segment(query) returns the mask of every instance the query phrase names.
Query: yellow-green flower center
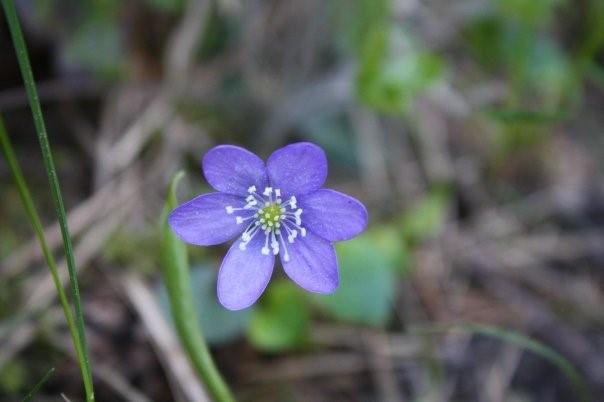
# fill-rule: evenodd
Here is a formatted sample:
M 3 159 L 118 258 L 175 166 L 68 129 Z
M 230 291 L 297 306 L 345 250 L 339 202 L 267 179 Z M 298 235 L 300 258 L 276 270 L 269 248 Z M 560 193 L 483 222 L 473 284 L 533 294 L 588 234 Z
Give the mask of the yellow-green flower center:
M 258 193 L 256 186 L 251 186 L 248 190 L 249 195 L 245 200 L 246 204 L 242 206 L 225 205 L 226 213 L 230 215 L 237 213 L 235 217 L 236 223 L 248 225 L 242 234 L 239 249 L 243 251 L 256 235 L 265 235 L 264 245 L 261 249 L 262 255 L 268 255 L 272 252 L 275 256 L 282 252 L 284 261 L 289 261 L 290 257 L 286 245 L 294 243 L 298 236 L 305 237 L 307 233 L 306 228 L 302 226 L 302 209 L 298 208 L 296 196 L 292 196 L 284 202 L 281 197 L 281 191 L 267 186 L 262 193 Z
M 280 227 L 280 221 L 282 220 L 284 211 L 280 204 L 273 203 L 264 207 L 259 213 L 259 219 L 262 225 L 266 225 L 269 227 Z

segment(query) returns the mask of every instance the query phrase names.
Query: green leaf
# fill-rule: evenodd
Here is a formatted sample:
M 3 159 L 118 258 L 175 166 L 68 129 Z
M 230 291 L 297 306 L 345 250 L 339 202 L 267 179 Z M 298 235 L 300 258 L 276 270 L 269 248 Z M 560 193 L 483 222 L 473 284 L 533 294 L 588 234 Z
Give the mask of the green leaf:
M 124 59 L 121 44 L 120 34 L 116 21 L 108 17 L 103 17 L 89 20 L 77 28 L 70 37 L 63 50 L 66 63 L 81 66 L 105 77 L 113 78 L 119 75 L 123 66 Z
M 148 3 L 157 10 L 170 13 L 174 13 L 182 11 L 185 4 L 183 0 L 147 0 Z
M 353 171 L 357 170 L 358 161 L 355 155 L 356 151 L 354 141 L 350 134 L 351 130 L 346 119 L 341 116 L 328 115 L 330 116 L 314 116 L 306 120 L 301 127 L 302 135 L 307 139 L 319 145 L 325 150 L 329 157 L 330 162 L 343 167 L 348 171 Z
M 193 294 L 193 301 L 198 312 L 198 317 L 205 334 L 206 339 L 210 345 L 220 345 L 230 342 L 234 340 L 244 333 L 249 324 L 251 317 L 251 309 L 233 312 L 227 310 L 219 304 L 215 293 L 216 283 L 216 273 L 214 269 L 208 265 L 191 269 L 191 287 L 194 289 Z M 167 316 L 172 319 L 169 309 L 169 304 L 167 292 L 164 283 L 161 283 L 158 288 L 159 299 L 162 307 Z
M 6 363 L 0 371 L 0 388 L 11 394 L 17 393 L 22 389 L 23 389 L 27 382 L 28 372 L 27 366 L 22 360 L 13 360 Z
M 373 248 L 385 259 L 395 272 L 405 275 L 408 273 L 409 265 L 409 251 L 408 246 L 404 239 L 396 228 L 392 226 L 381 225 L 373 228 L 362 236 L 366 238 L 370 241 Z
M 393 262 L 396 258 L 383 253 L 375 238 L 364 236 L 348 242 L 339 244 L 337 248 L 340 265 L 340 287 L 332 296 L 317 296 L 316 300 L 325 310 L 339 320 L 379 327 L 386 325 L 391 313 L 391 306 L 395 296 L 395 289 L 396 277 Z
M 558 123 L 568 118 L 570 115 L 560 112 L 553 112 L 535 111 L 519 109 L 512 109 L 507 108 L 503 109 L 488 109 L 483 112 L 487 117 L 506 124 L 518 123 L 522 124 L 539 125 L 549 125 Z
M 391 0 L 335 0 L 337 1 L 325 2 L 325 6 L 329 7 L 328 11 L 332 14 L 337 25 L 340 30 L 334 39 L 342 41 L 341 45 L 346 50 L 354 53 L 359 54 L 366 50 L 366 40 L 372 31 L 388 25 L 388 19 L 391 13 Z
M 493 0 L 499 9 L 498 12 L 503 16 L 515 20 L 530 26 L 537 26 L 550 20 L 555 9 L 558 6 L 565 2 L 565 0 L 533 0 L 529 1 L 523 0 Z
M 310 326 L 310 311 L 305 294 L 297 287 L 289 281 L 282 280 L 274 282 L 265 295 L 260 304 L 253 312 L 251 324 L 248 331 L 248 338 L 255 347 L 268 352 L 278 352 L 302 347 L 308 343 Z
M 449 194 L 446 190 L 439 188 L 433 190 L 422 200 L 403 216 L 401 224 L 402 233 L 407 240 L 412 242 L 421 241 L 431 237 L 440 232 L 445 222 L 449 200 Z
M 386 61 L 378 68 L 373 60 L 370 65 L 359 77 L 359 94 L 362 100 L 375 109 L 387 113 L 402 113 L 407 111 L 416 97 L 422 93 L 439 79 L 443 71 L 443 63 L 437 56 L 424 52 L 414 52 L 393 60 Z

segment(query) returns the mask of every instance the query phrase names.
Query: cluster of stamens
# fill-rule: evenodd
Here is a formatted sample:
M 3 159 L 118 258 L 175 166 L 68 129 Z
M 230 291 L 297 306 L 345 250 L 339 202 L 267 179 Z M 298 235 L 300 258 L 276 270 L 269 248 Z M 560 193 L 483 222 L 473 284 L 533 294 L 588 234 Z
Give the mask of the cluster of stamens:
M 235 217 L 237 224 L 249 223 L 241 237 L 242 241 L 238 244 L 241 250 L 245 250 L 252 239 L 259 233 L 264 233 L 265 239 L 264 247 L 260 250 L 263 255 L 269 255 L 272 248 L 272 253 L 276 255 L 282 252 L 284 261 L 289 261 L 290 257 L 287 248 L 287 243 L 294 243 L 299 234 L 302 238 L 306 236 L 306 230 L 302 225 L 301 215 L 304 211 L 297 206 L 297 200 L 294 195 L 284 202 L 281 197 L 281 190 L 266 186 L 261 196 L 254 185 L 248 189 L 249 196 L 245 199 L 246 205 L 242 207 L 225 206 L 227 214 L 242 213 Z

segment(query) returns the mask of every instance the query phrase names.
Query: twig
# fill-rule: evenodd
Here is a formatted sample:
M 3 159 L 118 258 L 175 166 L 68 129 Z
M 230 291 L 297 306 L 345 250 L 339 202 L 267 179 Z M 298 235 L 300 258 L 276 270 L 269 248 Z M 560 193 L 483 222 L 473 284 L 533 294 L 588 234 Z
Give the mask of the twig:
M 133 275 L 127 275 L 121 280 L 125 292 L 142 321 L 164 367 L 166 372 L 185 394 L 188 402 L 210 402 L 207 394 L 198 380 L 187 358 L 172 329 L 165 320 L 162 312 L 148 286 L 137 277 Z

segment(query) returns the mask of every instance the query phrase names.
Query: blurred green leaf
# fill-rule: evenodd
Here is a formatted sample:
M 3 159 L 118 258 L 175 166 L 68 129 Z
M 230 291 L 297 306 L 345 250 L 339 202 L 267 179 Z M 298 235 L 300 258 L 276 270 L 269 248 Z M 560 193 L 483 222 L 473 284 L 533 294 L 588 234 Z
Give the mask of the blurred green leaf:
M 342 40 L 342 44 L 344 48 L 358 56 L 362 52 L 365 45 L 365 41 L 371 31 L 377 28 L 387 26 L 391 7 L 391 0 L 336 0 L 329 2 L 325 2 L 330 12 L 334 17 L 342 32 L 336 36 L 336 40 Z
M 146 0 L 152 7 L 160 11 L 173 13 L 182 11 L 185 3 L 184 0 Z
M 369 106 L 381 112 L 397 114 L 406 112 L 411 105 L 413 98 L 426 89 L 439 78 L 443 70 L 443 63 L 441 59 L 434 55 L 421 51 L 410 45 L 394 51 L 391 45 L 408 42 L 409 38 L 390 21 L 390 1 L 382 1 L 357 0 L 352 7 L 357 13 L 353 24 L 356 28 L 353 36 L 358 44 L 357 52 L 360 65 L 356 81 L 358 97 Z
M 68 41 L 64 49 L 64 55 L 66 63 L 83 67 L 106 77 L 112 78 L 120 74 L 124 61 L 122 51 L 120 32 L 116 21 L 110 17 L 104 17 L 87 20 L 81 25 L 68 37 Z
M 498 11 L 502 16 L 510 18 L 531 26 L 536 26 L 550 20 L 556 7 L 564 3 L 566 0 L 493 0 L 498 9 Z
M 495 16 L 488 16 L 478 19 L 466 27 L 463 32 L 463 36 L 473 55 L 482 65 L 492 69 L 500 68 L 503 60 L 503 45 L 502 40 L 504 27 L 502 22 Z
M 28 375 L 27 365 L 21 360 L 11 360 L 5 364 L 0 371 L 0 388 L 11 394 L 15 394 L 21 391 L 27 383 Z
M 362 236 L 368 238 L 374 248 L 383 258 L 387 260 L 389 265 L 394 267 L 394 271 L 403 274 L 408 273 L 409 263 L 409 253 L 408 246 L 401 235 L 399 230 L 393 226 L 384 225 L 373 228 Z
M 386 113 L 402 113 L 407 111 L 411 105 L 415 97 L 430 87 L 441 75 L 443 71 L 443 63 L 437 56 L 424 52 L 413 52 L 394 60 L 386 61 L 377 68 L 374 60 L 367 60 L 368 65 L 362 68 L 358 81 L 358 89 L 360 98 L 376 110 Z
M 191 287 L 194 289 L 193 294 L 193 301 L 197 310 L 200 323 L 209 344 L 216 345 L 224 344 L 232 341 L 244 333 L 249 324 L 251 316 L 251 309 L 233 312 L 227 310 L 218 303 L 215 290 L 216 286 L 216 272 L 209 265 L 197 267 L 191 269 Z M 163 310 L 168 317 L 172 320 L 167 292 L 163 282 L 158 285 L 159 300 Z
M 310 310 L 304 293 L 297 287 L 289 281 L 282 280 L 273 283 L 262 300 L 260 305 L 253 311 L 251 324 L 248 331 L 249 340 L 255 347 L 268 352 L 278 352 L 301 347 L 308 343 L 310 326 Z
M 357 169 L 358 162 L 356 155 L 355 144 L 352 137 L 350 127 L 348 127 L 348 121 L 340 116 L 321 116 L 317 117 L 312 117 L 303 123 L 302 128 L 304 137 L 313 142 L 319 145 L 327 152 L 329 159 L 339 165 L 345 166 L 348 171 L 353 171 Z
M 445 222 L 450 196 L 447 190 L 440 188 L 436 188 L 429 193 L 424 199 L 419 202 L 403 216 L 401 223 L 401 228 L 403 235 L 407 240 L 412 242 L 421 241 L 435 235 L 440 232 Z
M 580 78 L 570 59 L 558 42 L 543 27 L 562 0 L 540 0 L 527 2 L 523 0 L 494 0 L 495 7 L 472 23 L 464 31 L 464 35 L 475 58 L 484 66 L 504 72 L 511 83 L 511 91 L 504 107 L 522 109 L 528 106 L 532 109 L 538 109 L 540 113 L 556 113 L 561 109 L 567 110 L 569 105 L 576 100 Z
M 486 116 L 502 123 L 515 123 L 539 125 L 546 125 L 558 123 L 569 117 L 568 115 L 560 112 L 546 112 L 506 108 L 504 109 L 489 109 L 484 112 Z
M 375 238 L 363 236 L 351 241 L 339 244 L 337 248 L 340 265 L 340 286 L 335 294 L 328 296 L 319 296 L 315 299 L 325 310 L 339 320 L 373 326 L 385 326 L 391 314 L 391 306 L 395 296 L 396 277 L 393 265 L 394 258 L 385 255 L 375 242 Z

